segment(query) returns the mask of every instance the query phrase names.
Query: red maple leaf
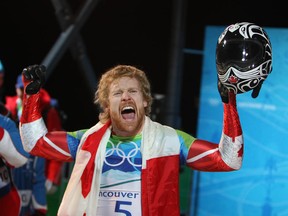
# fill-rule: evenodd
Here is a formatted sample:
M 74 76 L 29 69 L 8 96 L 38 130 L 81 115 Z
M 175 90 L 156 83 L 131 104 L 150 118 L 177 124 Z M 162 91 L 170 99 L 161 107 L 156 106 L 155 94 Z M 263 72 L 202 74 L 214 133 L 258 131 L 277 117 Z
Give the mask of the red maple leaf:
M 230 83 L 237 83 L 239 79 L 235 76 L 233 75 L 231 75 L 228 80 L 229 80 Z

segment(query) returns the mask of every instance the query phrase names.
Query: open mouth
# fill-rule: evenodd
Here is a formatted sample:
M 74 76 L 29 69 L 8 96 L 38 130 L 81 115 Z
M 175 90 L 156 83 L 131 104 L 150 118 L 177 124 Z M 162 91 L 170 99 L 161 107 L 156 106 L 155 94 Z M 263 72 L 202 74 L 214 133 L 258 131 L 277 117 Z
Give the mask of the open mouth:
M 135 118 L 135 109 L 131 106 L 127 106 L 123 108 L 121 112 L 121 116 L 122 114 L 123 119 L 127 120 L 131 120 Z

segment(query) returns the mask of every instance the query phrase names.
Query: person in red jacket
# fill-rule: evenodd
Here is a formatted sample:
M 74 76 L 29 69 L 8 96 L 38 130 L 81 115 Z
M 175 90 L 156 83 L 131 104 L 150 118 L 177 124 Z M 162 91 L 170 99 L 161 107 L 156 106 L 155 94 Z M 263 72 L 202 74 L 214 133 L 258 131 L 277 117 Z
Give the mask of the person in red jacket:
M 189 134 L 152 121 L 149 117 L 152 100 L 148 79 L 143 71 L 133 66 L 127 65 L 118 65 L 105 72 L 101 77 L 96 95 L 96 100 L 101 106 L 100 120 L 94 126 L 89 129 L 70 132 L 60 131 L 48 132 L 39 109 L 39 100 L 40 94 L 39 89 L 34 89 L 45 74 L 43 67 L 36 65 L 23 69 L 23 75 L 25 90 L 20 125 L 21 137 L 25 150 L 31 154 L 51 159 L 71 162 L 75 160 L 74 167 L 57 215 L 114 215 L 120 213 L 127 215 L 167 215 L 180 216 L 179 199 L 179 174 L 180 166 L 185 164 L 194 170 L 211 171 L 231 171 L 240 169 L 242 164 L 243 148 L 243 139 L 241 126 L 236 106 L 236 95 L 232 92 L 228 95 L 229 102 L 224 104 L 224 121 L 222 137 L 218 144 L 196 138 Z

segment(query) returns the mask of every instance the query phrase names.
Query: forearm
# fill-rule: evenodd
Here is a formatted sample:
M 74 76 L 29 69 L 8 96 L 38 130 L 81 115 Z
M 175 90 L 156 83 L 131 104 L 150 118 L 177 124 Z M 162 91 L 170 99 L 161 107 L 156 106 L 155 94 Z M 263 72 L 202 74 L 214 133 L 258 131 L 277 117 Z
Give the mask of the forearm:
M 231 94 L 230 93 L 229 104 L 224 103 L 224 111 L 223 124 L 222 135 L 219 144 L 197 139 L 192 144 L 189 150 L 187 161 L 188 166 L 194 169 L 204 171 L 231 171 L 240 169 L 242 164 L 243 144 L 242 130 L 236 106 L 236 100 L 235 95 Z
M 232 93 L 230 93 L 229 98 L 229 103 L 227 104 L 224 103 L 223 129 L 221 139 L 219 145 L 219 150 L 221 154 L 221 156 L 223 160 L 229 166 L 234 169 L 240 169 L 242 164 L 243 150 L 243 137 L 241 125 L 237 109 L 236 102 L 236 96 Z
M 23 101 L 22 114 L 20 120 L 20 126 L 19 128 L 22 141 L 24 148 L 27 152 L 31 152 L 32 150 L 35 146 L 38 140 L 42 137 L 47 133 L 47 129 L 43 119 L 42 118 L 40 110 L 40 94 L 39 92 L 33 95 L 28 95 L 24 92 Z

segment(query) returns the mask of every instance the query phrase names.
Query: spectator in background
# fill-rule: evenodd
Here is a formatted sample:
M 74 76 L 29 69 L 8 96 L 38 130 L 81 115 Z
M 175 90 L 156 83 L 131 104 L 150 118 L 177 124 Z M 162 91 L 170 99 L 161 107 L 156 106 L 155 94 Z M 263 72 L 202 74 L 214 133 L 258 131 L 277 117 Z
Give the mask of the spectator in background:
M 17 127 L 13 121 L 7 117 L 10 116 L 10 112 L 7 110 L 2 102 L 0 102 L 0 209 L 1 215 L 7 215 L 18 216 L 20 212 L 21 205 L 21 201 L 20 196 L 15 185 L 13 181 L 11 170 L 12 168 L 21 166 L 27 162 L 29 154 L 23 150 L 19 132 Z M 4 93 L 4 83 L 5 71 L 2 63 L 0 59 L 0 101 L 3 101 Z
M 20 167 L 27 163 L 28 159 L 30 155 L 23 149 L 18 128 L 14 121 L 9 118 L 9 112 L 5 107 L 3 103 L 0 103 L 0 214 L 3 215 L 16 216 L 20 215 L 21 205 L 21 199 L 13 180 L 12 173 L 13 168 Z
M 45 177 L 45 158 L 29 155 L 27 163 L 20 167 L 12 169 L 12 176 L 15 184 L 21 197 L 21 211 L 19 216 L 45 216 L 47 212 L 47 204 L 45 182 L 46 178 Z
M 25 202 L 23 202 L 23 205 L 28 205 L 31 200 L 31 192 L 39 195 L 38 192 L 41 191 L 43 200 L 46 195 L 45 190 L 43 191 L 42 183 L 44 180 L 44 187 L 49 195 L 47 198 L 51 198 L 55 201 L 60 203 L 60 196 L 58 202 L 56 197 L 51 197 L 56 191 L 61 182 L 62 166 L 63 162 L 59 162 L 54 160 L 45 160 L 44 158 L 34 157 L 30 157 L 28 163 L 24 166 L 18 169 L 15 169 L 13 173 L 15 178 L 15 182 L 18 187 L 22 192 L 26 192 L 25 197 Z M 48 131 L 58 130 L 62 130 L 61 118 L 56 107 L 57 103 L 57 100 L 51 98 L 47 91 L 45 89 L 41 89 L 40 108 L 44 117 L 45 121 Z M 18 123 L 22 113 L 23 84 L 21 75 L 19 75 L 16 82 L 15 86 L 16 96 L 6 96 L 6 107 L 11 113 L 12 118 Z M 37 174 L 37 178 L 33 179 L 35 184 L 32 185 L 33 173 L 33 167 L 37 169 L 41 174 L 41 168 L 45 174 L 44 176 Z M 25 188 L 31 189 L 33 190 L 24 190 Z M 48 206 L 48 212 L 49 210 L 49 204 Z M 22 197 L 24 198 L 24 193 Z M 27 200 L 29 201 L 27 204 Z
M 40 93 L 40 109 L 45 121 L 48 131 L 62 130 L 62 125 L 60 115 L 56 107 L 58 103 L 57 100 L 51 98 L 49 94 L 45 89 L 41 88 Z M 23 85 L 22 79 L 21 75 L 19 75 L 16 82 L 15 86 L 16 96 L 6 96 L 6 105 L 7 109 L 11 112 L 12 117 L 18 124 L 22 113 L 22 109 Z M 46 185 L 47 187 L 47 192 L 50 193 L 56 189 L 54 187 L 60 185 L 61 176 L 62 162 L 48 160 L 46 163 L 46 167 L 45 171 L 47 179 Z
M 0 60 L 0 100 L 1 98 L 0 107 L 0 215 L 19 216 L 39 215 L 38 216 L 46 215 L 47 209 L 45 182 L 45 159 L 31 155 L 24 150 L 21 141 L 18 126 L 18 122 L 13 121 L 11 113 L 4 105 L 5 95 L 4 83 L 5 73 L 3 65 Z
M 21 199 L 21 207 L 20 212 L 16 215 L 23 216 L 30 216 L 35 215 L 42 216 L 46 215 L 47 211 L 47 204 L 45 183 L 46 179 L 45 174 L 45 159 L 28 154 L 26 163 L 22 164 L 22 166 L 16 167 L 10 171 L 14 186 L 16 187 Z M 11 98 L 15 98 L 15 101 L 17 105 L 17 109 L 9 109 L 9 106 L 4 108 L 8 110 L 11 118 L 16 124 L 17 131 L 18 129 L 18 114 L 20 114 L 22 110 L 21 105 L 21 100 L 19 100 L 15 97 L 6 96 L 11 103 Z M 19 94 L 17 87 L 16 89 L 17 95 Z

